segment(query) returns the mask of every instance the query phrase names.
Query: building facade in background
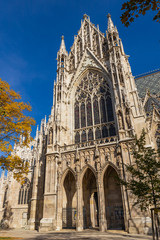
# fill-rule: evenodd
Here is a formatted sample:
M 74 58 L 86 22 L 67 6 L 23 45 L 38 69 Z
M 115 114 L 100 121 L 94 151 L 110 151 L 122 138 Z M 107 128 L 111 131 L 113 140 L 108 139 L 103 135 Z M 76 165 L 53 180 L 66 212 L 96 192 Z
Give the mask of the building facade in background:
M 75 228 L 79 231 L 88 228 L 97 228 L 101 231 L 108 229 L 123 229 L 132 233 L 148 233 L 151 228 L 151 220 L 148 212 L 144 216 L 137 207 L 133 207 L 134 200 L 130 193 L 122 186 L 118 185 L 115 178 L 119 175 L 126 179 L 126 174 L 124 164 L 133 161 L 131 144 L 135 134 L 140 135 L 143 127 L 147 133 L 146 139 L 147 145 L 156 148 L 160 141 L 159 133 L 160 127 L 160 70 L 136 78 L 136 83 L 132 74 L 128 58 L 123 49 L 123 45 L 118 32 L 108 14 L 108 27 L 106 35 L 100 32 L 99 27 L 91 23 L 88 16 L 84 15 L 83 21 L 69 53 L 66 50 L 63 35 L 60 48 L 57 54 L 57 78 L 54 84 L 53 105 L 48 121 L 42 119 L 40 131 L 37 127 L 36 137 L 29 148 L 21 148 L 21 145 L 15 146 L 14 152 L 30 164 L 30 171 L 25 182 L 22 186 L 13 179 L 12 173 L 8 173 L 7 179 L 2 173 L 0 184 L 0 208 L 1 224 L 5 223 L 14 228 L 40 229 L 38 231 L 60 230 L 64 228 Z M 152 90 L 145 90 L 146 86 L 154 81 L 154 85 L 148 87 Z M 140 91 L 138 95 L 137 86 Z

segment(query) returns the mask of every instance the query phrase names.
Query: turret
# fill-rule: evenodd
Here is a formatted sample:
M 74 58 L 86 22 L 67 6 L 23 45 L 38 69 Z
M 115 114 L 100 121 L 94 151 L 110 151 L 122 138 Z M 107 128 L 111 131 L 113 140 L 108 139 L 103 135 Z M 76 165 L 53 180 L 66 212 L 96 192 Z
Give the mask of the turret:
M 62 36 L 61 39 L 61 43 L 60 48 L 57 54 L 57 80 L 55 85 L 54 83 L 54 90 L 55 96 L 54 103 L 59 102 L 61 102 L 62 98 L 62 93 L 64 88 L 65 82 L 66 71 L 67 65 L 67 60 L 68 54 L 66 50 L 64 39 L 64 36 Z
M 63 80 L 64 72 L 65 71 L 67 66 L 66 59 L 68 55 L 67 51 L 66 50 L 64 39 L 64 36 L 62 36 L 61 39 L 61 43 L 60 48 L 57 54 L 57 84 L 58 82 L 62 84 L 63 84 Z
M 134 79 L 132 75 L 130 65 L 128 61 L 128 56 L 124 54 L 123 46 L 116 27 L 114 25 L 110 14 L 108 14 L 108 26 L 106 38 L 108 43 L 110 67 L 112 76 L 113 87 L 115 95 L 116 108 L 117 114 L 118 127 L 121 134 L 119 135 L 124 136 L 132 135 L 134 131 L 133 121 L 133 117 L 137 117 L 141 115 L 141 109 L 136 87 Z

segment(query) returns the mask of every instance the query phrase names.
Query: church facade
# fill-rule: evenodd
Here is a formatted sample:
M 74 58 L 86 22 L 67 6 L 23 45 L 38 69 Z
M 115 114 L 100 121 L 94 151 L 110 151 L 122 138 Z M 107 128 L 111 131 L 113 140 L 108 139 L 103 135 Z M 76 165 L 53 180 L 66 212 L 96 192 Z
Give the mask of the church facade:
M 123 45 L 118 32 L 108 14 L 108 28 L 105 35 L 91 22 L 88 16 L 84 15 L 80 28 L 69 53 L 66 50 L 63 35 L 60 48 L 57 54 L 57 78 L 54 84 L 53 105 L 48 121 L 42 119 L 40 131 L 37 127 L 36 137 L 29 148 L 21 148 L 20 144 L 14 147 L 14 151 L 25 161 L 30 161 L 30 171 L 25 182 L 22 186 L 13 179 L 12 173 L 8 173 L 7 179 L 2 173 L 0 184 L 0 212 L 1 224 L 5 223 L 14 228 L 36 229 L 40 231 L 60 230 L 65 228 L 80 231 L 87 228 L 98 228 L 101 232 L 110 229 L 119 229 L 134 233 L 148 233 L 151 228 L 151 219 L 149 213 L 142 213 L 137 207 L 133 207 L 134 198 L 124 187 L 117 184 L 116 179 L 119 176 L 126 179 L 125 164 L 133 161 L 132 152 L 132 142 L 135 134 L 140 135 L 143 128 L 147 131 L 146 141 L 148 146 L 156 147 L 160 142 L 159 132 L 160 128 L 159 95 L 153 96 L 147 92 L 143 101 L 139 96 L 134 78 L 128 61 L 128 57 L 124 52 Z M 149 104 L 151 108 L 149 113 L 145 111 Z M 160 78 L 160 74 L 158 70 L 158 81 Z M 140 78 L 135 81 L 142 82 Z M 155 103 L 153 107 L 152 101 Z

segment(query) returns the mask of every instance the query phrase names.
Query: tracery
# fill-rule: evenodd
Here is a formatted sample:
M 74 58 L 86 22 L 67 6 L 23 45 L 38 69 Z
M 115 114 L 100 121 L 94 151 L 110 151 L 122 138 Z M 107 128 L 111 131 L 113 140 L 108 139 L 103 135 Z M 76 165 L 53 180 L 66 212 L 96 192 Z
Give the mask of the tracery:
M 30 191 L 30 182 L 26 177 L 25 182 L 21 187 L 19 191 L 18 204 L 27 204 L 29 203 Z
M 97 139 L 115 136 L 116 134 L 113 110 L 111 94 L 110 88 L 106 78 L 99 73 L 95 71 L 89 71 L 83 78 L 77 88 L 75 95 L 74 113 L 75 129 L 74 134 L 75 132 L 75 143 L 78 143 L 87 141 L 91 141 Z

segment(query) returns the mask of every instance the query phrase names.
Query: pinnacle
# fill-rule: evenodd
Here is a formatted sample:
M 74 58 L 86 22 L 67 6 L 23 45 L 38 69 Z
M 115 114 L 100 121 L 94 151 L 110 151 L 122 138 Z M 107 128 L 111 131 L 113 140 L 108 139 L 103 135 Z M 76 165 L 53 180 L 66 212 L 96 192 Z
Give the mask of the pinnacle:
M 59 52 L 65 54 L 67 54 L 66 47 L 65 46 L 64 35 L 62 35 L 61 38 L 61 43 Z
M 85 19 L 89 17 L 87 16 L 89 15 L 85 14 L 83 15 L 83 19 Z
M 115 31 L 115 28 L 111 18 L 111 14 L 109 14 L 107 15 L 108 21 L 108 32 L 112 32 Z

